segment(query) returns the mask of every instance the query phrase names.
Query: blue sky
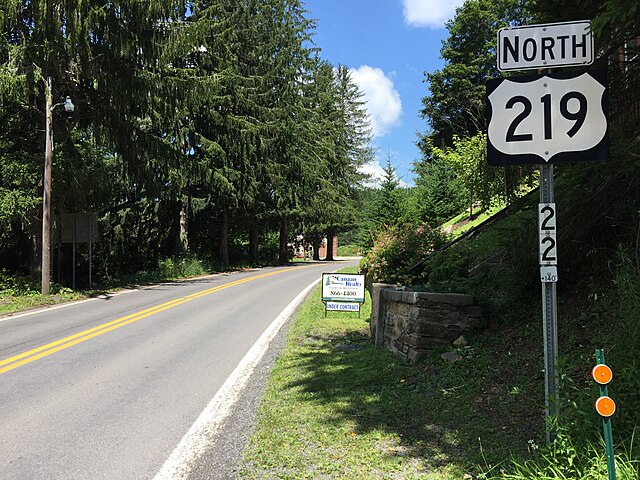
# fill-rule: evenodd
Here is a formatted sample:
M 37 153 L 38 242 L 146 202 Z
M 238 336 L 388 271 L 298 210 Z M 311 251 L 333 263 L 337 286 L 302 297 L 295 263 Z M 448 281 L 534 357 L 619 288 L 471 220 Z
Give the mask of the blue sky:
M 427 129 L 425 121 L 419 117 L 422 99 L 428 92 L 424 79 L 424 72 L 439 69 L 443 64 L 439 54 L 442 40 L 448 36 L 444 23 L 453 16 L 455 8 L 461 4 L 462 0 L 306 0 L 305 4 L 310 17 L 318 20 L 314 40 L 322 52 L 321 57 L 335 65 L 343 64 L 352 69 L 352 77 L 364 94 L 372 124 L 374 136 L 373 143 L 377 150 L 377 162 L 384 165 L 389 154 L 400 179 L 410 185 L 413 179 L 412 162 L 420 158 L 420 152 L 415 144 L 418 131 L 423 132 Z M 368 173 L 379 172 L 380 166 L 376 164 L 367 166 Z

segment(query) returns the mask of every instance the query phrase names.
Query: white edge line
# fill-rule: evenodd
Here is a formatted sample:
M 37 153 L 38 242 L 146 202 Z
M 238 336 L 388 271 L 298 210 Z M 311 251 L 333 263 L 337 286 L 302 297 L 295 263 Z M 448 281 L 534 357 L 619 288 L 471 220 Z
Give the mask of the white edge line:
M 267 328 L 246 354 L 187 432 L 156 475 L 153 480 L 183 479 L 189 474 L 195 461 L 204 453 L 211 440 L 217 433 L 238 400 L 251 375 L 266 352 L 271 342 L 311 289 L 320 281 L 320 277 L 309 285 L 293 299 Z
M 101 300 L 105 299 L 105 295 L 109 297 L 113 297 L 135 292 L 140 291 L 139 289 L 129 289 L 99 296 L 75 301 L 74 299 L 61 304 L 49 306 L 39 307 L 35 309 L 24 312 L 19 312 L 15 314 L 7 313 L 0 316 L 0 322 L 16 319 L 41 313 L 73 306 L 92 301 Z
M 167 282 L 167 281 L 149 285 L 142 285 L 136 288 L 125 289 L 110 293 L 102 294 L 95 297 L 78 300 L 72 300 L 59 304 L 55 305 L 38 307 L 34 309 L 24 312 L 8 313 L 0 315 L 0 322 L 16 319 L 41 313 L 73 306 L 92 301 L 103 300 L 109 298 L 136 292 L 153 289 Z M 181 281 L 187 281 L 195 279 L 199 279 L 219 276 L 224 274 L 214 273 L 190 278 L 186 278 L 174 280 L 175 284 Z

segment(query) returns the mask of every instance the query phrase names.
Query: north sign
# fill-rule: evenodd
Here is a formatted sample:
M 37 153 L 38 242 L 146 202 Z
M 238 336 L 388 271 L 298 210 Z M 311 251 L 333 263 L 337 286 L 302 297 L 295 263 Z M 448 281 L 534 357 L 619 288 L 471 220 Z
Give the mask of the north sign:
M 589 19 L 584 21 L 544 24 L 500 29 L 498 33 L 498 48 L 497 63 L 499 71 L 506 71 L 562 67 L 593 64 L 594 58 L 593 38 Z
M 593 161 L 607 160 L 609 153 L 607 111 L 608 107 L 606 78 L 598 72 L 559 74 L 492 79 L 487 82 L 487 109 L 488 131 L 487 154 L 489 164 L 493 166 Z

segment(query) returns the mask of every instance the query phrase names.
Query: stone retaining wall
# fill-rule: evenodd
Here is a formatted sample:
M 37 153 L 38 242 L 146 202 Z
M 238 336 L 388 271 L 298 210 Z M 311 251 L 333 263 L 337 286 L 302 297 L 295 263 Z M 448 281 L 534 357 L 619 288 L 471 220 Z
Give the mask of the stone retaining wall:
M 463 333 L 483 331 L 485 324 L 481 317 L 481 308 L 475 304 L 472 297 L 468 295 L 409 291 L 386 284 L 372 284 L 372 309 L 371 330 L 376 346 L 385 346 L 410 362 L 416 362 L 430 353 L 436 346 L 449 345 Z

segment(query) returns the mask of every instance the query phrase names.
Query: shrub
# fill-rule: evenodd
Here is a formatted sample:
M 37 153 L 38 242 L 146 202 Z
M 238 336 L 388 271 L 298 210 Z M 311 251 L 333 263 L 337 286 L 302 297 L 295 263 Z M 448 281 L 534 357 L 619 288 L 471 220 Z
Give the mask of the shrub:
M 170 258 L 158 261 L 158 275 L 162 278 L 175 278 L 194 277 L 199 275 L 203 275 L 210 272 L 209 271 L 198 258 L 183 258 L 177 259 Z
M 0 296 L 12 296 L 31 295 L 39 293 L 39 289 L 37 285 L 27 277 L 12 275 L 5 269 L 0 269 Z
M 371 251 L 367 253 L 362 265 L 363 269 L 372 281 L 410 285 L 418 281 L 418 273 L 411 271 L 410 267 L 439 247 L 444 241 L 444 237 L 438 229 L 433 229 L 425 223 L 418 226 L 411 225 L 404 225 L 389 227 L 377 233 L 374 238 L 374 245 Z

